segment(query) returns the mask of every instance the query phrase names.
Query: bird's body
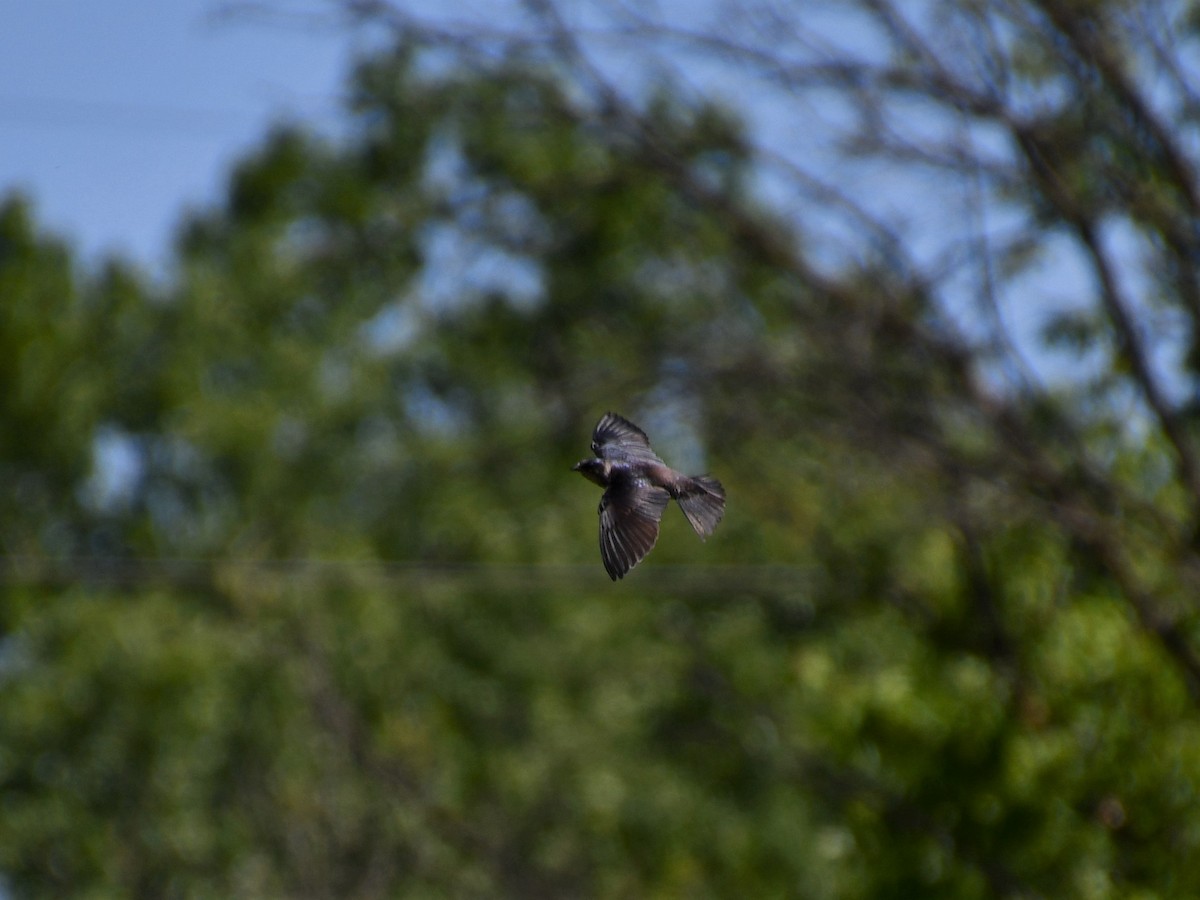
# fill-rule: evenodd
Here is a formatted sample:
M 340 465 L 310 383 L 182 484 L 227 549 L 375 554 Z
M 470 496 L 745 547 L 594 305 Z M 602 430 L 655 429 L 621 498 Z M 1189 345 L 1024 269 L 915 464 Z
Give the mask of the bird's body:
M 718 481 L 708 476 L 687 476 L 666 465 L 653 451 L 644 432 L 626 419 L 611 412 L 605 414 L 595 427 L 591 447 L 596 456 L 579 462 L 574 466 L 584 477 L 605 489 L 599 507 L 601 556 L 606 570 L 613 580 L 621 578 L 644 558 L 656 543 L 661 518 L 671 498 L 676 500 L 693 528 L 702 540 L 710 536 L 724 514 L 725 491 Z

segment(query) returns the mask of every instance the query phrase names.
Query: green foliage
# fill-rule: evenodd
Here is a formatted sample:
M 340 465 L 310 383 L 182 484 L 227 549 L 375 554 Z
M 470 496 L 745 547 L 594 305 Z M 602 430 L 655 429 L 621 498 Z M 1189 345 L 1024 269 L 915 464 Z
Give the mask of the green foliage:
M 921 298 L 904 297 L 901 323 L 881 313 L 876 273 L 846 273 L 836 303 L 729 226 L 732 204 L 778 228 L 742 194 L 748 164 L 734 123 L 717 109 L 690 110 L 665 92 L 651 103 L 666 168 L 627 135 L 610 136 L 573 114 L 565 87 L 543 70 L 512 64 L 480 76 L 422 77 L 408 49 L 364 63 L 353 86 L 354 134 L 338 145 L 290 128 L 275 133 L 233 173 L 226 200 L 182 229 L 172 283 L 156 287 L 119 264 L 82 274 L 16 198 L 0 209 L 0 424 L 0 535 L 9 576 L 0 593 L 0 871 L 16 896 L 689 896 L 920 897 L 1189 895 L 1200 892 L 1200 721 L 1186 675 L 1160 635 L 1131 613 L 1127 587 L 1095 550 L 1044 513 L 1050 489 L 988 477 L 998 440 L 971 406 L 963 371 L 913 342 Z M 613 406 L 645 423 L 664 457 L 718 473 L 731 497 L 727 520 L 704 547 L 670 511 L 656 553 L 623 583 L 610 585 L 596 558 L 595 491 L 569 473 L 598 414 Z M 1175 516 L 1179 486 L 1162 473 L 1165 447 L 1108 445 L 1113 483 Z M 1111 518 L 1149 581 L 1174 597 L 1186 588 L 1139 506 Z M 102 434 L 133 455 L 133 471 L 103 491 Z M 699 173 L 725 209 L 680 189 L 678 169 Z M 1088 344 L 1089 332 L 1061 322 L 1062 337 Z M 1058 453 L 1052 409 L 1041 433 Z M 932 435 L 960 455 L 938 456 Z

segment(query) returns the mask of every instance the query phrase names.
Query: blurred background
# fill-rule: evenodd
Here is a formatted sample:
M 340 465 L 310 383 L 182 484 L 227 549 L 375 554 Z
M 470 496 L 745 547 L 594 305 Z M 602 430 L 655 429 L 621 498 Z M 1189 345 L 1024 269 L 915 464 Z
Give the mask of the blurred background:
M 1200 47 L 1196 6 L 1183 0 L 823 0 L 816 2 L 268 0 L 220 4 L 8 4 L 0 64 L 0 849 L 2 897 L 1182 897 L 1200 895 Z M 621 583 L 611 583 L 599 562 L 595 488 L 570 471 L 606 409 L 640 423 L 668 463 L 724 482 L 728 515 L 706 545 L 669 509 L 657 549 Z

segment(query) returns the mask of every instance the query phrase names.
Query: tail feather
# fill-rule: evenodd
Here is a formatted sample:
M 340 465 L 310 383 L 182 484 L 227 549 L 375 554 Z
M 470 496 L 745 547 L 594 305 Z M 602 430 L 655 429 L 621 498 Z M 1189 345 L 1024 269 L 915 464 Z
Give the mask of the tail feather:
M 695 532 L 703 540 L 710 536 L 722 518 L 725 510 L 725 492 L 720 482 L 709 476 L 698 476 L 690 478 L 682 479 L 678 486 L 676 499 Z

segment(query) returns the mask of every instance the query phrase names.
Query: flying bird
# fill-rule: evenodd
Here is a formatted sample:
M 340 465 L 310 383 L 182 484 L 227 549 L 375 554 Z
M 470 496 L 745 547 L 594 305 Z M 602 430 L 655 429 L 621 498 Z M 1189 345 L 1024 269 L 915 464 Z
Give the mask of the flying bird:
M 660 521 L 670 499 L 676 500 L 695 532 L 703 540 L 710 536 L 724 514 L 725 492 L 719 481 L 708 476 L 687 476 L 667 466 L 651 449 L 647 435 L 638 427 L 620 415 L 608 411 L 595 426 L 591 446 L 595 457 L 582 460 L 572 468 L 605 489 L 599 505 L 601 557 L 606 570 L 614 581 L 622 577 L 648 554 L 657 541 Z

